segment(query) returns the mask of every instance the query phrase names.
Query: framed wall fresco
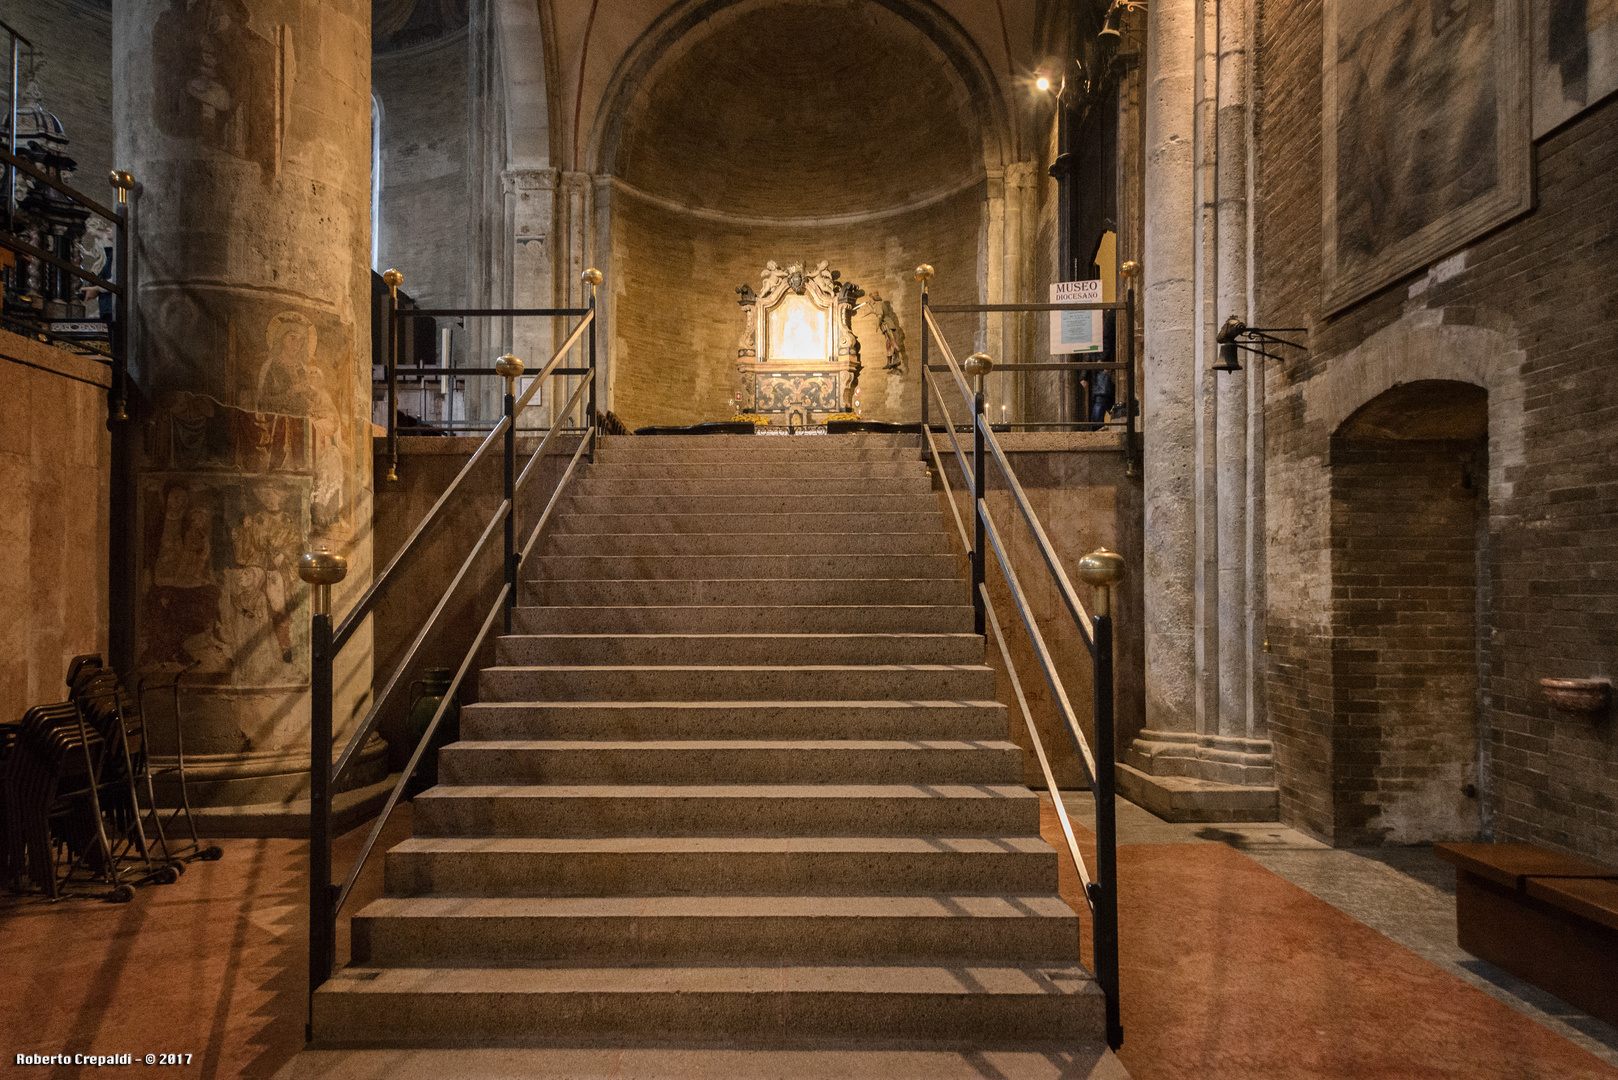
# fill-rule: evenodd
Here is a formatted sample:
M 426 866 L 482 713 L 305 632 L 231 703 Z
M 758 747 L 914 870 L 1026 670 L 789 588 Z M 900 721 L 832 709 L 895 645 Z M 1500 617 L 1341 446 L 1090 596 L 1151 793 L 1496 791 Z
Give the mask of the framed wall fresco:
M 1323 292 L 1329 314 L 1448 254 L 1482 232 L 1530 208 L 1532 196 L 1528 64 L 1528 0 L 1325 0 L 1323 68 Z
M 1539 138 L 1618 90 L 1618 0 L 1532 0 L 1533 138 Z

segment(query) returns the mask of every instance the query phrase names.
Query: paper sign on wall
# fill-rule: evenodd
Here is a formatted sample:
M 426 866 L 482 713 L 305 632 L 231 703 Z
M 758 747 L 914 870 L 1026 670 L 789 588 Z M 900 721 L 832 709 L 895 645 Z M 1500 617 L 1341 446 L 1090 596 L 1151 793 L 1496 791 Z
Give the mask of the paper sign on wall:
M 1085 311 L 1054 311 L 1050 313 L 1050 330 L 1051 354 L 1061 354 L 1100 352 L 1103 348 L 1103 312 L 1098 310 Z M 1103 301 L 1102 281 L 1098 280 L 1055 283 L 1050 286 L 1050 303 L 1099 303 Z

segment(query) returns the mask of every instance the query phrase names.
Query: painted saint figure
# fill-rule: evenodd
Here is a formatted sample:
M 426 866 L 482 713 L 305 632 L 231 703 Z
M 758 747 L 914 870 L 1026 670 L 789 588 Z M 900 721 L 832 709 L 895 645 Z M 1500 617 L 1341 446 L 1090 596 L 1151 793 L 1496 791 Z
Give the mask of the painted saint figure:
M 878 319 L 878 328 L 883 337 L 886 357 L 884 370 L 904 374 L 907 370 L 904 333 L 891 302 L 883 298 L 879 292 L 872 290 L 869 297 L 869 303 Z

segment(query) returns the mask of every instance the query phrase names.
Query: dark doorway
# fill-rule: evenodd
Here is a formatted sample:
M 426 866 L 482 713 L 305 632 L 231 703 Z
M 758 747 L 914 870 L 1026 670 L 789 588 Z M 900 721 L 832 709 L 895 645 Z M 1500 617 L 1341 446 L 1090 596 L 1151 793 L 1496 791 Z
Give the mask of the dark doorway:
M 1331 442 L 1332 672 L 1332 767 L 1334 838 L 1338 845 L 1474 840 L 1483 829 L 1485 773 L 1480 769 L 1487 597 L 1487 398 L 1484 389 L 1455 381 L 1420 381 L 1395 387 L 1367 403 L 1342 425 Z

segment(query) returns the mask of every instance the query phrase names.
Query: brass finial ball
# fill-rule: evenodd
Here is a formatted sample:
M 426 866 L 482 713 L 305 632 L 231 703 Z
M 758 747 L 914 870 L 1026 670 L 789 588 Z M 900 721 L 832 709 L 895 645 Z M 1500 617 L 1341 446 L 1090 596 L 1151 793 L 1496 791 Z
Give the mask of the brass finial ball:
M 115 188 L 122 190 L 131 189 L 135 184 L 132 176 L 128 171 L 113 169 L 109 175 L 109 183 Z
M 395 289 L 401 285 L 403 281 L 403 274 L 394 268 L 390 268 L 383 273 L 382 277 L 385 284 L 389 287 Z
M 521 376 L 526 368 L 521 359 L 511 354 L 504 354 L 497 359 L 494 366 L 497 375 L 507 378 L 515 378 Z
M 915 277 L 924 282 L 930 280 L 935 274 L 934 267 L 930 264 L 920 264 L 915 271 Z
M 1123 557 L 1103 547 L 1084 556 L 1078 563 L 1078 575 L 1082 581 L 1093 586 L 1102 587 L 1111 587 L 1116 585 L 1122 580 L 1125 566 Z
M 583 271 L 581 275 L 581 280 L 587 284 L 594 286 L 599 286 L 603 280 L 603 274 L 597 269 L 592 267 Z
M 1133 279 L 1141 273 L 1142 268 L 1140 262 L 1133 260 L 1129 260 L 1124 262 L 1120 268 L 1120 273 L 1127 278 Z
M 346 576 L 348 566 L 346 558 L 330 552 L 326 545 L 322 544 L 318 551 L 304 553 L 299 560 L 299 575 L 306 582 L 312 585 L 331 585 L 341 582 Z
M 978 352 L 968 357 L 963 366 L 965 372 L 968 376 L 977 377 L 984 377 L 993 370 L 994 364 L 991 357 L 984 353 Z

